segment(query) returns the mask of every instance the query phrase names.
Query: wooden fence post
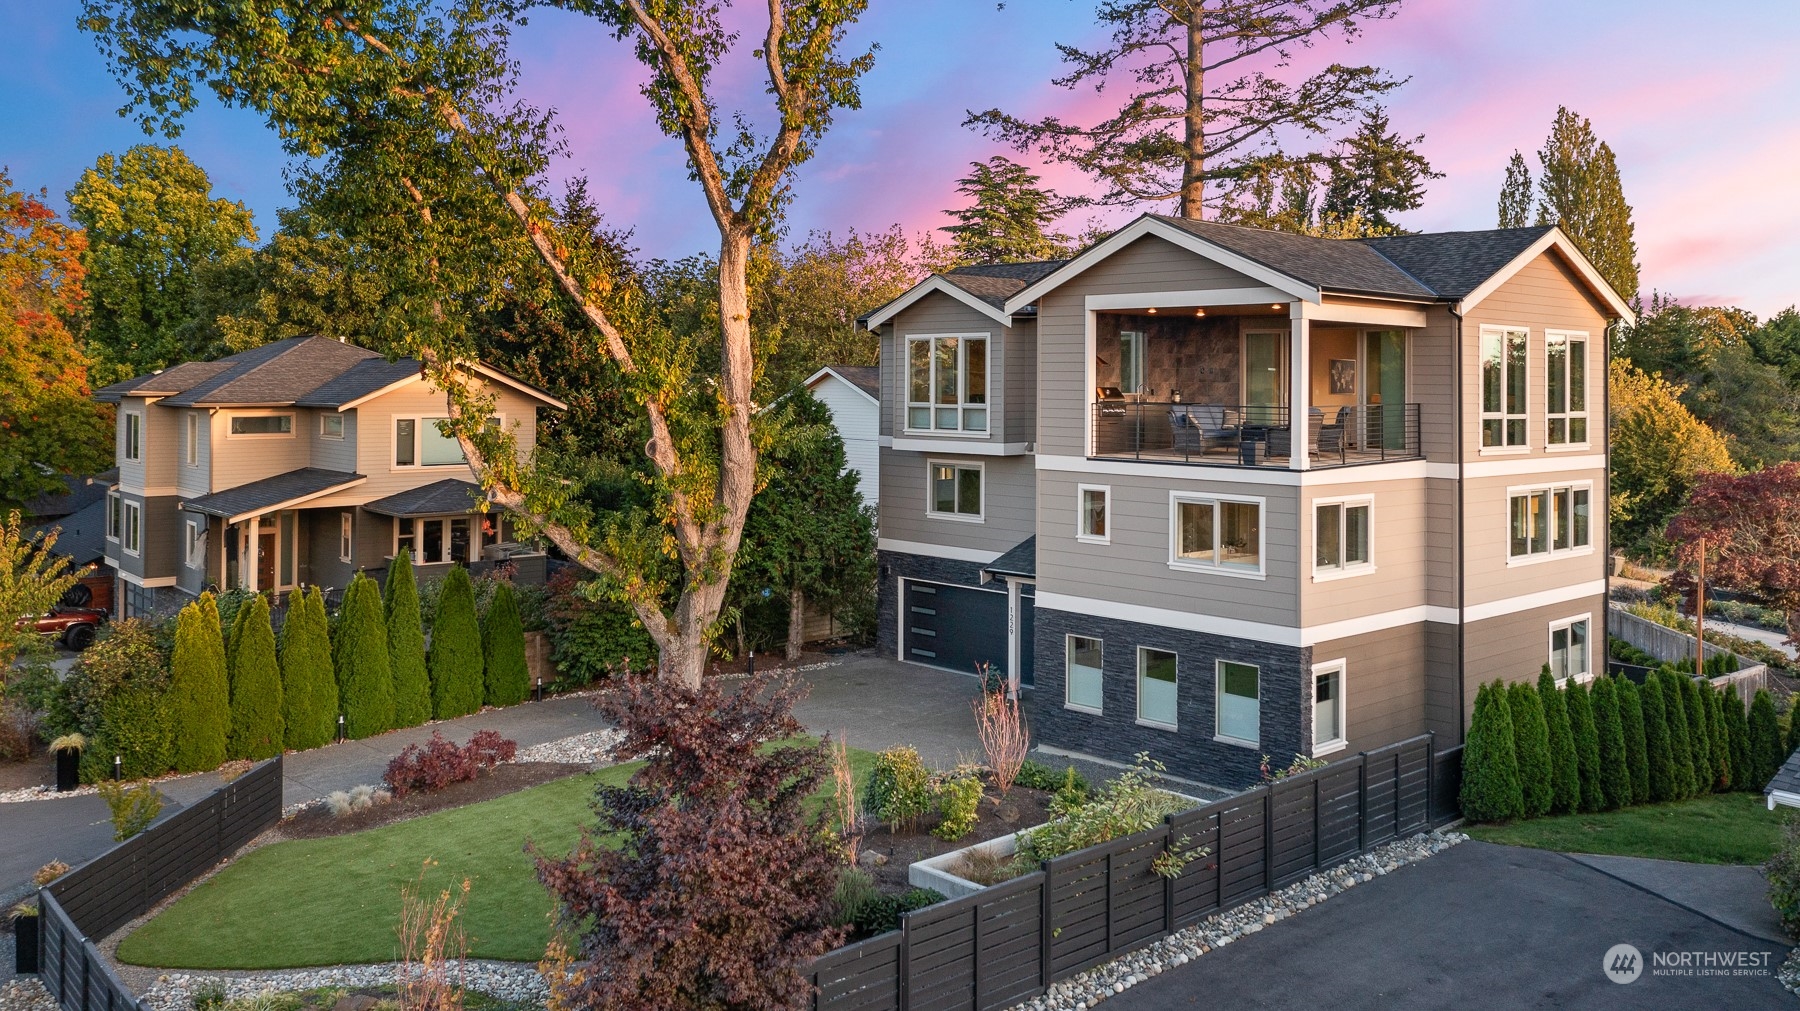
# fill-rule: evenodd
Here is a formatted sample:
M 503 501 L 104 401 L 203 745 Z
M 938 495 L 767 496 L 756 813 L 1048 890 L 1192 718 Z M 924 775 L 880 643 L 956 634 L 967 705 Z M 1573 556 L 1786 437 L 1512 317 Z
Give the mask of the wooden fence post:
M 1053 925 L 1053 901 L 1054 885 L 1053 860 L 1045 860 L 1040 864 L 1044 874 L 1042 886 L 1041 917 L 1040 929 L 1041 935 L 1041 985 L 1048 988 L 1053 981 L 1052 945 L 1054 940 Z
M 1271 784 L 1263 788 L 1264 853 L 1265 875 L 1265 889 L 1271 893 L 1274 889 L 1274 842 L 1275 796 L 1276 784 Z

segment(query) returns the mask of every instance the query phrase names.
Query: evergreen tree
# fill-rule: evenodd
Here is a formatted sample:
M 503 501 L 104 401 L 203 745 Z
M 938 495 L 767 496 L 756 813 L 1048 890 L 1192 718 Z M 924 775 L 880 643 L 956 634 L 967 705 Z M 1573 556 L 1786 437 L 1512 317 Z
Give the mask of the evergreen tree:
M 1778 720 L 1772 698 L 1767 690 L 1759 689 L 1753 698 L 1749 718 L 1749 759 L 1753 773 L 1751 789 L 1761 791 L 1784 761 Z
M 1569 813 L 1577 810 L 1580 804 L 1581 792 L 1577 755 L 1568 712 L 1562 691 L 1557 687 L 1549 667 L 1546 663 L 1541 670 L 1537 688 L 1545 714 L 1550 751 L 1553 789 L 1551 811 L 1558 813 Z
M 174 746 L 174 767 L 179 773 L 211 770 L 226 760 L 231 718 L 224 646 L 216 602 L 210 593 L 203 593 L 198 601 L 186 605 L 178 615 L 169 691 L 169 714 Z
M 1522 816 L 1524 803 L 1519 774 L 1517 752 L 1506 689 L 1500 681 L 1479 687 L 1464 748 L 1463 776 L 1459 800 L 1464 817 L 1477 822 L 1497 822 L 1513 820 Z
M 284 747 L 283 701 L 282 680 L 267 599 L 259 593 L 238 611 L 228 651 L 229 685 L 231 723 L 227 749 L 228 758 L 261 760 L 280 754 Z
M 524 633 L 513 587 L 510 582 L 500 581 L 481 626 L 485 680 L 485 700 L 488 705 L 503 706 L 518 704 L 528 697 L 530 690 L 530 677 L 525 655 Z
M 1550 810 L 1554 796 L 1548 730 L 1542 703 L 1534 686 L 1528 680 L 1509 685 L 1507 696 L 1514 731 L 1522 798 L 1522 817 L 1541 817 Z
M 1678 784 L 1675 773 L 1675 764 L 1670 737 L 1670 722 L 1664 700 L 1663 679 L 1653 675 L 1647 678 L 1641 689 L 1641 704 L 1644 720 L 1649 792 L 1649 800 L 1659 803 L 1678 799 Z
M 1710 692 L 1710 686 L 1703 689 L 1698 678 L 1682 677 L 1683 699 L 1688 720 L 1697 795 L 1711 792 L 1716 781 L 1716 775 L 1712 763 L 1713 750 L 1709 734 L 1710 718 L 1703 692 Z
M 1652 798 L 1649 776 L 1649 764 L 1646 739 L 1645 718 L 1640 691 L 1636 684 L 1625 678 L 1618 678 L 1615 688 L 1618 700 L 1627 764 L 1631 780 L 1632 802 L 1637 804 L 1648 803 Z
M 1800 703 L 1790 704 L 1789 718 L 1790 722 L 1783 749 L 1786 754 L 1790 756 L 1800 747 Z
M 1066 254 L 1068 236 L 1045 231 L 1063 211 L 1064 203 L 1054 192 L 1039 186 L 1039 175 L 999 154 L 985 162 L 971 162 L 970 175 L 957 181 L 957 191 L 972 200 L 968 207 L 944 212 L 959 223 L 939 229 L 953 236 L 952 256 L 960 264 L 988 264 L 1052 259 Z
M 1724 711 L 1725 700 L 1721 692 L 1709 686 L 1702 691 L 1708 702 L 1709 738 L 1712 748 L 1712 763 L 1715 774 L 1714 789 L 1727 792 L 1732 786 L 1732 775 L 1728 726 Z
M 1538 178 L 1537 224 L 1558 224 L 1622 298 L 1628 301 L 1638 296 L 1638 265 L 1631 206 L 1625 200 L 1614 155 L 1609 146 L 1597 139 L 1588 120 L 1560 106 L 1549 136 L 1537 155 L 1542 169 Z
M 1658 676 L 1662 683 L 1662 698 L 1668 723 L 1674 799 L 1684 799 L 1694 796 L 1698 790 L 1694 775 L 1693 755 L 1685 704 L 1685 693 L 1681 685 L 1682 676 L 1665 669 Z
M 341 605 L 333 647 L 340 703 L 345 720 L 346 737 L 359 739 L 383 733 L 393 728 L 394 710 L 394 685 L 378 587 L 373 581 L 358 571 L 347 588 Z
M 1344 141 L 1332 166 L 1321 207 L 1321 217 L 1326 223 L 1359 222 L 1368 235 L 1396 234 L 1403 231 L 1393 215 L 1418 208 L 1423 202 L 1425 181 L 1442 177 L 1417 150 L 1424 135 L 1408 139 L 1391 130 L 1387 110 L 1377 105 L 1364 109 L 1357 132 Z
M 425 643 L 415 574 L 408 549 L 402 548 L 388 568 L 383 598 L 384 613 L 394 685 L 395 727 L 419 726 L 432 718 L 431 694 L 425 659 Z
M 1590 695 L 1599 749 L 1600 776 L 1604 807 L 1609 810 L 1633 804 L 1632 784 L 1619 699 L 1614 678 L 1601 676 L 1594 683 Z
M 484 692 L 482 646 L 471 581 L 466 570 L 459 566 L 450 568 L 441 585 L 428 656 L 428 668 L 432 692 L 434 718 L 443 719 L 474 713 L 481 708 Z
M 1499 199 L 1498 228 L 1522 228 L 1531 224 L 1533 193 L 1532 181 L 1529 169 L 1521 153 L 1515 149 L 1508 164 Z
M 1585 686 L 1570 678 L 1564 690 L 1564 700 L 1569 713 L 1571 728 L 1577 754 L 1577 764 L 1580 786 L 1580 810 L 1585 811 L 1599 811 L 1606 806 L 1601 774 L 1599 742 L 1590 696 Z
M 330 743 L 334 737 L 339 706 L 336 676 L 333 666 L 324 601 L 317 586 L 304 594 L 297 592 L 290 598 L 289 612 L 281 631 L 280 660 L 283 682 L 283 721 L 286 748 L 296 750 L 315 748 Z
M 1763 785 L 1755 782 L 1755 766 L 1750 745 L 1750 732 L 1746 711 L 1735 684 L 1726 687 L 1724 703 L 1725 715 L 1731 752 L 1731 767 L 1733 771 L 1733 784 L 1735 789 L 1753 792 L 1760 791 Z

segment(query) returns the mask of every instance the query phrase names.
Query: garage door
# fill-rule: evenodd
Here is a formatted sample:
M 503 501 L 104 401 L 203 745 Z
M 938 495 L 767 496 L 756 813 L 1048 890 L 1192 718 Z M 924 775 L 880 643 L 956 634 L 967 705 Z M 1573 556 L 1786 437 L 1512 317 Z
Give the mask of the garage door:
M 1007 666 L 1007 594 L 1003 588 L 991 590 L 907 580 L 904 585 L 904 611 L 903 660 L 973 675 L 978 663 L 985 662 L 1002 671 Z M 1028 596 L 1022 602 L 1022 681 L 1028 685 L 1031 680 L 1032 603 Z

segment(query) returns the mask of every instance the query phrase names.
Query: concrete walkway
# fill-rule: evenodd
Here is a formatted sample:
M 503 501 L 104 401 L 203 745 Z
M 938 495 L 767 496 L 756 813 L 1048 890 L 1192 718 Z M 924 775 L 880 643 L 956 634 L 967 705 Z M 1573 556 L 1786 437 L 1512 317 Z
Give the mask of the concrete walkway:
M 1790 943 L 1778 917 L 1767 899 L 1768 882 L 1758 867 L 1739 865 L 1710 865 L 1621 856 L 1568 854 L 1568 858 L 1704 917 L 1748 935 L 1777 944 Z

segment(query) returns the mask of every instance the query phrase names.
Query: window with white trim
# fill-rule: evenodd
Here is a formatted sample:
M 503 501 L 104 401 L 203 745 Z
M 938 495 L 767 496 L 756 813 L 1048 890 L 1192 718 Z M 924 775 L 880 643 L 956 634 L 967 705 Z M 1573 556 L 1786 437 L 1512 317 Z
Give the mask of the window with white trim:
M 1547 442 L 1550 447 L 1562 446 L 1579 447 L 1588 444 L 1588 423 L 1586 390 L 1588 338 L 1585 333 L 1548 331 L 1546 335 Z
M 410 517 L 397 517 L 394 521 L 394 547 L 393 554 L 397 557 L 402 550 L 406 550 L 412 562 L 417 563 L 421 561 L 417 541 L 417 521 Z
M 197 520 L 189 520 L 185 521 L 185 563 L 187 567 L 195 569 L 201 568 L 203 564 L 204 535 Z
M 325 439 L 340 440 L 344 439 L 345 422 L 344 415 L 340 413 L 320 414 L 320 437 Z
M 243 415 L 235 416 L 230 419 L 230 435 L 238 437 L 276 437 L 293 435 L 293 414 L 269 414 L 267 415 Z
M 979 521 L 983 515 L 983 467 L 979 464 L 959 463 L 941 463 L 933 461 L 929 463 L 928 515 L 939 517 Z
M 1483 448 L 1528 448 L 1527 395 L 1527 352 L 1529 331 L 1522 328 L 1484 327 L 1480 330 L 1481 352 L 1481 444 Z
M 457 437 L 445 434 L 440 428 L 440 424 L 451 420 L 446 417 L 394 418 L 395 446 L 394 467 L 465 465 L 467 461 Z M 499 417 L 488 418 L 487 425 L 497 427 L 502 423 Z
M 340 561 L 348 563 L 352 561 L 354 542 L 353 538 L 354 526 L 353 513 L 346 511 L 340 513 Z
M 1172 730 L 1177 728 L 1178 688 L 1178 655 L 1173 652 L 1147 647 L 1139 647 L 1137 652 L 1138 680 L 1138 722 Z
M 1216 737 L 1225 741 L 1254 747 L 1260 744 L 1260 729 L 1259 668 L 1253 665 L 1223 660 L 1218 660 L 1216 667 Z
M 944 335 L 938 336 L 907 337 L 908 372 L 906 429 L 910 431 L 949 431 L 984 433 L 988 432 L 988 341 L 986 335 Z
M 1513 488 L 1508 490 L 1509 534 L 1509 561 L 1532 560 L 1591 551 L 1591 515 L 1592 483 L 1581 484 L 1535 488 Z
M 185 447 L 186 463 L 190 467 L 197 466 L 199 460 L 200 418 L 198 414 L 190 411 L 185 416 L 185 427 L 186 443 Z
M 128 554 L 137 555 L 141 552 L 141 506 L 137 503 L 124 500 L 121 538 L 123 550 Z
M 1100 715 L 1103 709 L 1103 666 L 1104 644 L 1102 639 L 1068 634 L 1066 638 L 1066 660 L 1065 703 L 1066 707 Z
M 1341 750 L 1347 746 L 1345 691 L 1346 660 L 1340 659 L 1313 666 L 1313 739 L 1312 753 L 1314 757 Z
M 1549 663 L 1552 675 L 1559 683 L 1572 677 L 1578 680 L 1586 680 L 1590 670 L 1589 617 L 1585 615 L 1550 623 L 1549 629 Z
M 124 459 L 131 461 L 142 460 L 142 447 L 143 415 L 139 412 L 127 412 L 124 416 L 124 428 L 122 452 Z
M 1093 543 L 1110 543 L 1110 488 L 1106 486 L 1078 485 L 1078 523 L 1077 540 Z
M 116 542 L 121 541 L 123 520 L 122 505 L 122 499 L 118 492 L 109 492 L 107 496 L 107 514 L 106 539 Z
M 1177 568 L 1226 572 L 1261 576 L 1263 555 L 1262 499 L 1233 499 L 1172 493 L 1170 567 Z
M 1372 570 L 1372 496 L 1315 502 L 1314 541 L 1314 578 L 1327 578 Z

